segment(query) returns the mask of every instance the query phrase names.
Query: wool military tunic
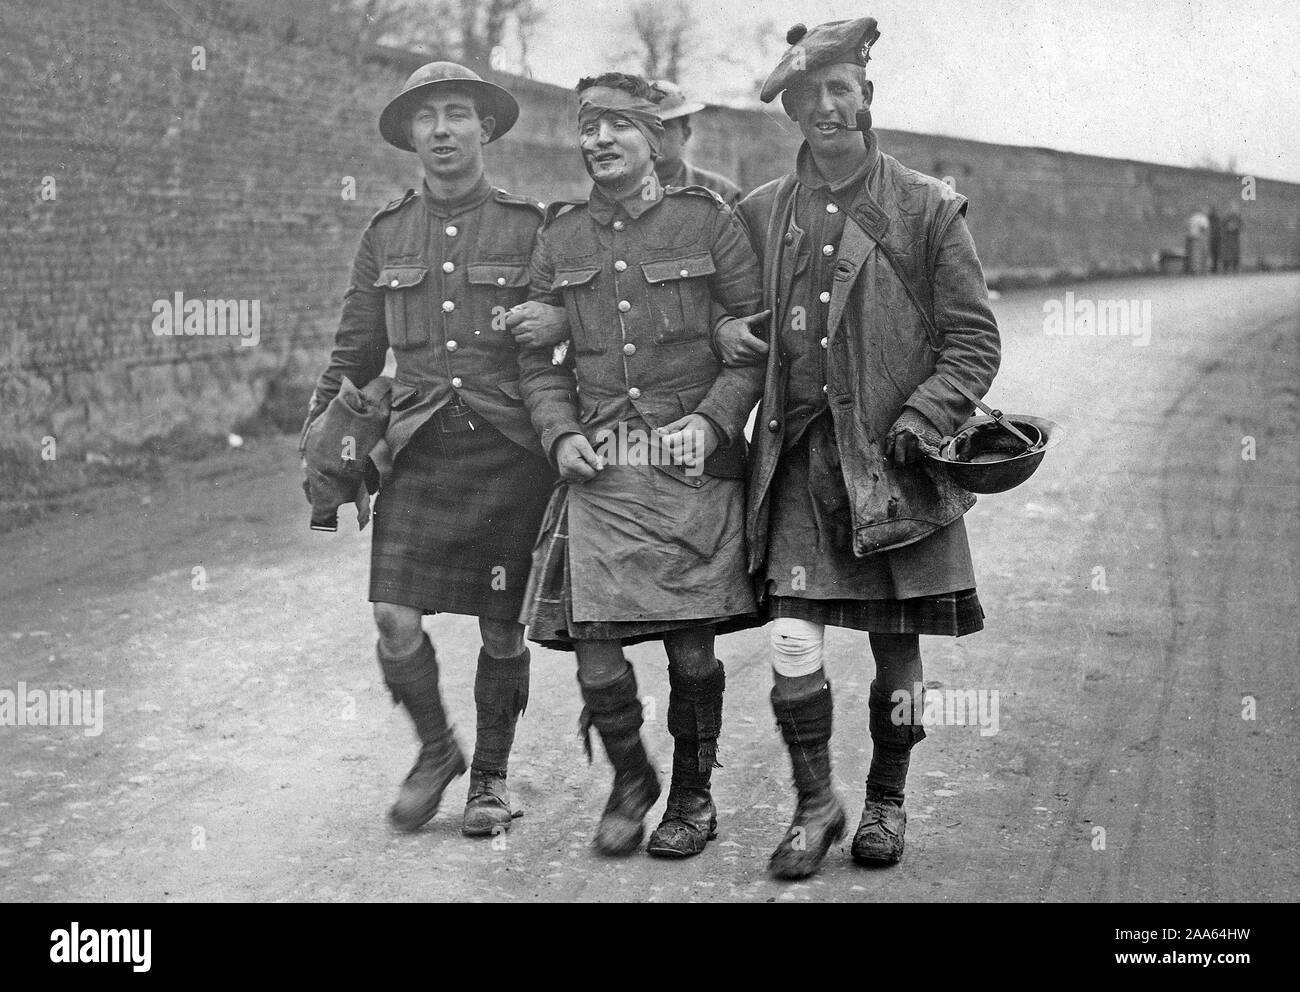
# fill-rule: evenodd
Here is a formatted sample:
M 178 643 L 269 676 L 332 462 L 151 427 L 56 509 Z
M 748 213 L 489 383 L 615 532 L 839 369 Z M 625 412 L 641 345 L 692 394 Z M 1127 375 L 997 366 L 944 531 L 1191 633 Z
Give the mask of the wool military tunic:
M 515 342 L 505 325 L 504 312 L 527 297 L 529 255 L 543 214 L 541 204 L 492 188 L 484 178 L 467 194 L 450 201 L 412 192 L 378 213 L 365 233 L 355 261 L 334 351 L 313 397 L 313 415 L 324 408 L 345 375 L 361 386 L 380 373 L 389 345 L 396 356 L 391 415 L 385 439 L 392 458 L 376 504 L 370 580 L 370 600 L 423 609 L 513 620 L 518 616 L 531 562 L 529 554 L 557 475 L 545 459 L 520 397 Z
M 363 236 L 355 261 L 333 352 L 312 399 L 312 417 L 322 411 L 336 393 L 344 374 L 360 387 L 382 371 L 387 347 L 392 347 L 397 360 L 387 441 L 394 457 L 433 412 L 456 399 L 474 410 L 522 448 L 541 453 L 519 394 L 515 343 L 504 322 L 505 310 L 527 299 L 529 257 L 543 213 L 541 204 L 494 188 L 483 178 L 474 189 L 453 201 L 440 201 L 412 190 L 376 214 Z
M 531 298 L 566 308 L 573 342 L 566 365 L 554 365 L 549 351 L 521 351 L 521 389 L 548 454 L 565 434 L 583 433 L 598 451 L 617 452 L 601 439 L 643 437 L 684 415 L 699 413 L 714 425 L 721 444 L 697 474 L 661 459 L 614 458 L 592 481 L 569 485 L 561 507 L 554 507 L 551 539 L 568 531 L 560 570 L 553 554 L 535 559 L 533 584 L 544 598 L 562 575 L 568 623 L 560 622 L 574 638 L 625 638 L 754 611 L 754 601 L 746 571 L 743 526 L 744 423 L 761 390 L 761 368 L 724 368 L 712 349 L 711 328 L 719 312 L 745 316 L 756 312 L 761 291 L 757 259 L 742 231 L 720 199 L 702 188 L 664 189 L 655 184 L 647 196 L 614 202 L 597 186 L 587 203 L 552 205 L 532 259 Z M 538 630 L 539 615 L 533 612 L 534 639 L 548 640 L 558 630 Z

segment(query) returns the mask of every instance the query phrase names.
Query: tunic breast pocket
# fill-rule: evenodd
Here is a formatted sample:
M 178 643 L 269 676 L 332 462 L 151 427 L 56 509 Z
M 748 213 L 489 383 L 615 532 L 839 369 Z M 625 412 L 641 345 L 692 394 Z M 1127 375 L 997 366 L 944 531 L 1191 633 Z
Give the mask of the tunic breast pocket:
M 578 268 L 557 268 L 553 279 L 552 290 L 563 294 L 569 321 L 571 335 L 576 352 L 580 354 L 595 354 L 604 352 L 607 346 L 608 328 L 616 316 L 612 311 L 609 315 L 601 314 L 594 279 L 600 271 L 599 267 L 582 267 Z
M 385 289 L 385 325 L 390 347 L 413 347 L 425 344 L 428 340 L 431 321 L 426 280 L 428 265 L 417 262 L 391 262 L 382 267 L 374 285 Z
M 472 262 L 466 268 L 473 304 L 471 318 L 473 332 L 501 341 L 511 341 L 505 322 L 506 311 L 526 299 L 529 279 L 527 266 L 523 260 L 516 261 Z
M 647 285 L 649 312 L 655 342 L 661 344 L 681 343 L 707 336 L 710 311 L 707 277 L 717 271 L 709 253 L 698 253 L 679 258 L 653 262 L 644 262 L 641 266 Z

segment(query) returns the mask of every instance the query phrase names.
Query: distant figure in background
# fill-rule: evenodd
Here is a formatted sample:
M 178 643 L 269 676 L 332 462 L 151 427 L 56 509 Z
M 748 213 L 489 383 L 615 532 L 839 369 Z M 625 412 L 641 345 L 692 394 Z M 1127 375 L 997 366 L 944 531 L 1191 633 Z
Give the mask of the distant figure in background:
M 1221 248 L 1221 256 L 1222 268 L 1224 272 L 1239 272 L 1241 253 L 1241 241 L 1242 219 L 1235 206 L 1225 216 L 1222 221 Z
M 1221 220 L 1217 209 L 1212 207 L 1208 215 L 1209 227 L 1209 261 L 1210 271 L 1216 273 L 1220 271 L 1221 242 Z
M 1199 209 L 1189 217 L 1184 268 L 1185 273 L 1195 275 L 1204 274 L 1206 270 L 1206 261 L 1207 237 L 1210 225 L 1209 217 Z
M 669 81 L 657 80 L 652 84 L 667 95 L 657 107 L 665 130 L 661 154 L 655 165 L 655 171 L 661 184 L 674 187 L 701 186 L 716 193 L 731 207 L 735 207 L 742 195 L 741 188 L 725 176 L 697 167 L 683 158 L 685 147 L 691 136 L 690 115 L 703 110 L 706 104 L 688 101 L 680 86 Z

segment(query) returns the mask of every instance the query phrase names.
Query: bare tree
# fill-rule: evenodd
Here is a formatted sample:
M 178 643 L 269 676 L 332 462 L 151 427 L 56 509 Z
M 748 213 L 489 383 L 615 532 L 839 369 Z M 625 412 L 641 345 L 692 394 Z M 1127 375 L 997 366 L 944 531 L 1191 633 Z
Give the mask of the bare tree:
M 516 13 L 516 23 L 518 40 L 520 52 L 520 64 L 521 72 L 526 75 L 530 74 L 530 68 L 528 58 L 530 41 L 537 26 L 544 18 L 544 13 L 534 0 L 527 0 Z
M 526 52 L 529 37 L 544 15 L 535 0 L 278 0 L 270 4 L 255 0 L 188 0 L 187 5 L 199 16 L 233 29 L 260 31 L 284 42 L 327 47 L 359 60 L 371 45 L 380 41 L 398 45 L 421 43 L 443 56 L 490 66 L 493 54 L 513 32 L 521 52 Z
M 436 29 L 443 11 L 443 3 L 431 3 L 426 0 L 332 0 L 341 3 L 345 9 L 340 12 L 339 22 L 344 26 L 350 22 L 356 27 L 345 34 L 355 61 L 359 62 L 369 47 L 394 34 L 419 33 L 430 33 Z
M 494 65 L 493 52 L 503 47 L 511 28 L 517 34 L 521 50 L 526 50 L 529 34 L 543 16 L 534 0 L 440 0 L 441 6 L 448 8 L 451 15 L 448 20 L 459 26 L 456 53 L 467 62 Z
M 258 32 L 285 43 L 324 47 L 359 58 L 365 48 L 399 26 L 408 26 L 415 22 L 429 20 L 429 4 L 420 0 L 279 0 L 270 4 L 249 0 L 189 0 L 183 4 L 197 17 L 230 29 Z M 181 6 L 172 6 L 180 13 Z
M 688 38 L 694 26 L 694 15 L 687 0 L 673 0 L 665 5 L 648 0 L 641 0 L 631 8 L 632 29 L 642 47 L 641 70 L 646 77 L 678 81 L 689 49 Z

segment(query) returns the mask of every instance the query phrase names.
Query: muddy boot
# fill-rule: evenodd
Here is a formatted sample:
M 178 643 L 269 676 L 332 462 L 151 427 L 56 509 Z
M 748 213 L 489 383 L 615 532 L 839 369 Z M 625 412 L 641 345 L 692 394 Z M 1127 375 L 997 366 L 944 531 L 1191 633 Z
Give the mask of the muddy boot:
M 462 831 L 466 836 L 489 836 L 509 828 L 513 815 L 506 778 L 508 763 L 518 717 L 524 712 L 528 701 L 530 652 L 525 648 L 521 654 L 511 658 L 495 659 L 480 650 L 474 689 L 477 714 L 476 741 Z
M 596 729 L 615 772 L 613 788 L 597 829 L 594 845 L 600 853 L 612 856 L 626 855 L 638 849 L 644 835 L 643 818 L 659 797 L 661 790 L 658 777 L 647 756 L 640 734 L 642 722 L 642 706 L 638 697 L 634 673 L 630 666 L 613 684 L 592 688 L 581 686 L 585 705 L 581 720 L 589 761 L 591 757 L 589 731 L 592 726 Z
M 512 811 L 506 773 L 499 772 L 482 772 L 471 768 L 467 801 L 461 833 L 467 836 L 492 836 L 509 829 L 512 818 L 516 815 Z
M 803 879 L 816 873 L 830 848 L 845 835 L 847 827 L 846 814 L 831 785 L 831 765 L 829 745 L 832 726 L 832 693 L 828 682 L 815 695 L 795 700 L 778 700 L 773 692 L 772 707 L 791 757 L 793 777 L 798 796 L 796 809 L 790 828 L 769 859 L 769 871 L 774 877 L 785 879 Z
M 398 798 L 389 811 L 389 819 L 395 828 L 408 832 L 417 830 L 435 815 L 446 786 L 455 778 L 467 771 L 464 757 L 447 722 L 438 686 L 438 669 L 435 651 L 426 634 L 422 636 L 421 645 L 407 657 L 387 658 L 382 650 L 378 652 L 381 669 L 393 699 L 407 709 L 422 745 L 417 761 L 400 787 Z
M 912 712 L 903 711 L 909 722 L 897 724 L 892 719 L 893 705 L 889 696 L 878 690 L 877 683 L 873 681 L 869 696 L 869 723 L 873 746 L 873 754 L 866 786 L 866 797 L 862 817 L 851 846 L 851 853 L 856 862 L 866 865 L 887 865 L 897 863 L 902 857 L 907 816 L 903 807 L 905 786 L 912 746 L 926 736 L 920 716 L 923 711 L 923 699 L 913 700 Z
M 721 722 L 725 673 L 720 661 L 715 670 L 702 681 L 694 681 L 670 668 L 670 696 L 667 720 L 668 728 L 674 739 L 673 773 L 666 809 L 662 821 L 651 835 L 647 848 L 651 855 L 670 858 L 685 858 L 701 853 L 709 840 L 716 837 L 717 817 L 710 791 L 711 771 L 718 766 L 716 759 Z
M 853 839 L 851 851 L 854 862 L 865 865 L 887 865 L 897 863 L 901 858 L 904 846 L 904 836 L 906 824 L 906 812 L 902 807 L 878 798 L 868 791 L 859 825 Z

